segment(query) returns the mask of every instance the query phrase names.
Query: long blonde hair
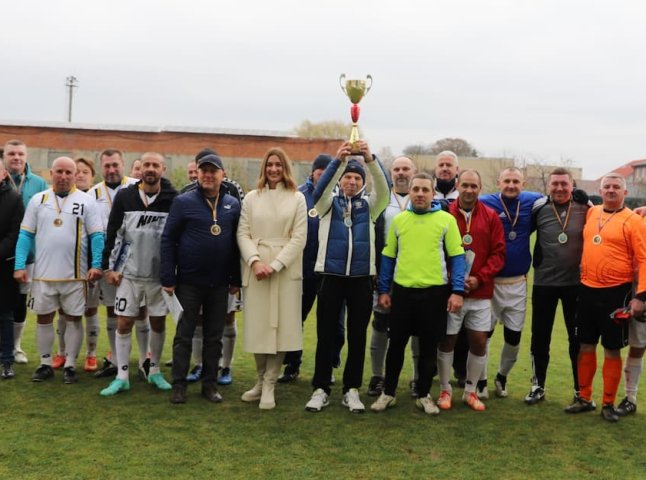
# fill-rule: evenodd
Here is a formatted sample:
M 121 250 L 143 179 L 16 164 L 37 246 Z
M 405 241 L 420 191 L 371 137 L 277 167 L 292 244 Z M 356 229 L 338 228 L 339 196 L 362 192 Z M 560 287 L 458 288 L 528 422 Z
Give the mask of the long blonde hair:
M 283 149 L 276 147 L 269 149 L 265 154 L 261 165 L 259 177 L 256 187 L 260 191 L 264 189 L 267 183 L 266 169 L 269 158 L 275 156 L 279 158 L 283 167 L 283 176 L 282 181 L 286 190 L 294 191 L 297 189 L 297 184 L 293 176 L 292 164 L 291 161 Z

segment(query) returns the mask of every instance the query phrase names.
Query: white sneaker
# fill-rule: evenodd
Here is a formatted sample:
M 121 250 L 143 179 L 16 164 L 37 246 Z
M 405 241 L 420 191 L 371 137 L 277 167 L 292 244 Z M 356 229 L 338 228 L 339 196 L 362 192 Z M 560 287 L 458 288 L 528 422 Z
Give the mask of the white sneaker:
M 505 398 L 508 396 L 508 392 L 506 388 L 506 381 L 507 381 L 506 377 L 503 377 L 499 374 L 498 373 L 494 381 L 494 382 L 496 390 L 495 395 L 500 398 Z
M 432 398 L 429 394 L 425 397 L 421 397 L 416 400 L 416 406 L 422 410 L 427 414 L 436 415 L 440 413 L 438 406 L 434 403 Z
M 365 407 L 360 399 L 358 390 L 355 388 L 351 388 L 343 395 L 342 405 L 346 407 L 353 413 L 362 413 L 365 411 Z
M 329 406 L 328 395 L 322 388 L 317 388 L 313 393 L 311 398 L 305 407 L 306 410 L 312 412 L 319 412 L 325 407 Z
M 396 405 L 396 397 L 388 395 L 382 392 L 375 402 L 370 407 L 372 411 L 376 412 L 380 412 L 384 411 L 388 408 L 392 407 Z
M 14 362 L 17 364 L 26 364 L 28 363 L 28 359 L 25 353 L 25 352 L 20 349 L 21 350 L 14 350 Z
M 488 388 L 486 386 L 481 389 L 476 389 L 477 397 L 482 400 L 486 400 L 489 399 Z

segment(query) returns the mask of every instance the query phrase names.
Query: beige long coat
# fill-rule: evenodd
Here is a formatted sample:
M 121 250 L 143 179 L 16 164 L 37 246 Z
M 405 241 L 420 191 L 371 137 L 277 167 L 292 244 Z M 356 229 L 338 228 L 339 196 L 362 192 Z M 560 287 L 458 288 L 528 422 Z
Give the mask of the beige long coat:
M 280 182 L 275 190 L 266 187 L 262 191 L 254 190 L 244 197 L 237 235 L 241 255 L 244 304 L 244 349 L 249 352 L 274 354 L 278 352 L 302 350 L 301 298 L 302 294 L 302 257 L 307 235 L 307 210 L 305 198 L 300 191 L 287 191 Z M 258 281 L 250 268 L 254 260 L 259 260 L 271 266 L 275 271 L 269 278 Z

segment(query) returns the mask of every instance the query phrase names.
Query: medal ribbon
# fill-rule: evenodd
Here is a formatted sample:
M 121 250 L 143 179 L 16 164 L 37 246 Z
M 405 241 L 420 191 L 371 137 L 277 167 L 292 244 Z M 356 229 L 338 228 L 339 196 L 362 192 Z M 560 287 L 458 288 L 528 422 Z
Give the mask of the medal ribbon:
M 623 209 L 623 207 L 617 210 L 615 210 L 602 224 L 603 209 L 601 209 L 600 214 L 598 220 L 598 231 L 597 235 L 600 235 L 600 233 L 604 226 L 611 220 L 613 216 L 621 210 Z
M 147 195 L 143 188 L 143 184 L 139 184 L 139 189 L 141 193 L 140 196 L 141 197 L 146 209 L 148 208 L 149 204 Z M 155 196 L 159 194 L 161 190 L 161 185 L 159 189 L 153 196 Z
M 112 208 L 112 198 L 111 198 L 109 189 L 105 180 L 103 182 L 106 194 L 107 199 L 110 206 L 110 211 Z M 125 183 L 125 177 L 123 177 L 121 181 L 121 183 L 117 188 L 115 194 L 118 193 L 121 188 Z M 147 203 L 146 206 L 147 208 Z
M 69 191 L 67 196 L 65 196 L 63 201 L 61 205 L 60 206 L 58 200 L 58 196 L 55 191 L 54 193 L 54 198 L 56 206 L 57 214 L 58 218 L 59 217 L 61 216 L 62 208 L 64 207 L 65 203 L 71 194 L 77 189 L 74 185 L 70 191 Z
M 409 196 L 403 206 L 399 199 L 400 195 L 394 191 L 394 189 L 390 190 L 392 191 L 393 195 L 397 202 L 401 212 L 405 211 L 410 201 L 410 197 Z
M 26 174 L 21 175 L 20 185 L 16 185 L 16 184 L 10 172 L 9 171 L 7 175 L 12 186 L 18 193 L 22 193 L 22 187 L 24 183 L 26 178 Z
M 517 223 L 519 218 L 520 206 L 520 199 L 518 199 L 518 201 L 515 216 L 513 220 L 513 222 L 510 213 L 505 204 L 505 203 L 502 198 L 502 194 L 500 192 L 498 196 L 504 211 L 511 225 L 511 226 L 510 230 L 513 231 Z
M 216 224 L 217 222 L 217 213 L 216 209 L 219 198 L 219 190 L 218 193 L 213 204 L 210 201 L 207 197 L 204 197 L 212 212 L 213 223 Z
M 470 235 L 470 230 L 471 224 L 473 217 L 473 210 L 472 210 L 468 212 L 460 208 L 460 212 L 461 212 L 465 219 L 466 227 L 466 231 L 465 235 Z
M 562 222 L 554 203 L 550 203 L 554 214 L 562 229 L 562 233 L 565 233 L 569 219 L 570 213 L 571 212 L 572 200 L 570 200 L 568 204 L 565 220 Z

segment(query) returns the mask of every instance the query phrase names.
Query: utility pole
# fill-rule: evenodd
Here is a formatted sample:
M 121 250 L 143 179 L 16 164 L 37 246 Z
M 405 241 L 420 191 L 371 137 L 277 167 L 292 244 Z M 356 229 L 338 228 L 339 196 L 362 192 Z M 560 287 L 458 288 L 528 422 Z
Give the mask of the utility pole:
M 78 79 L 74 76 L 68 76 L 66 79 L 66 86 L 68 89 L 68 104 L 67 121 L 71 123 L 72 121 L 72 110 L 73 100 L 74 88 L 78 88 Z

